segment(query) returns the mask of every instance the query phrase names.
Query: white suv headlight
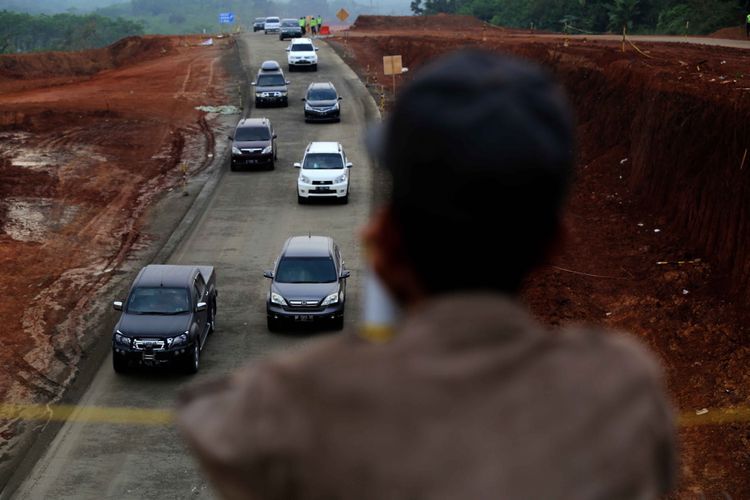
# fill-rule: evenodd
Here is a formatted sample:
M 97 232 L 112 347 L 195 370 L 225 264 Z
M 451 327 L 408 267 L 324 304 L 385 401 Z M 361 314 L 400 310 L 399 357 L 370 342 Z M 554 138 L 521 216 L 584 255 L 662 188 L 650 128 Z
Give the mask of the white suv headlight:
M 300 175 L 299 179 L 301 183 L 310 184 L 311 182 L 311 181 L 307 176 L 301 175 Z
M 335 293 L 329 295 L 322 301 L 321 306 L 326 306 L 338 303 L 339 301 L 339 292 L 335 292 Z
M 341 183 L 346 182 L 347 178 L 347 175 L 345 174 L 340 175 L 342 176 L 337 177 L 334 179 L 334 183 L 337 184 Z
M 281 305 L 282 306 L 286 306 L 287 304 L 286 300 L 279 294 L 275 292 L 272 292 L 271 295 L 270 299 L 273 304 Z

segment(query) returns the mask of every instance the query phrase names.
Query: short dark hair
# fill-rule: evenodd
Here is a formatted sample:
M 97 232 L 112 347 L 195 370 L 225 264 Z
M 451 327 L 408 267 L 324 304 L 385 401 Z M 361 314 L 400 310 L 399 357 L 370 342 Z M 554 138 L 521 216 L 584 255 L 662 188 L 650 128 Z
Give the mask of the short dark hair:
M 561 214 L 573 171 L 573 122 L 564 93 L 546 71 L 531 63 L 484 51 L 463 51 L 443 58 L 422 69 L 402 91 L 386 124 L 380 157 L 393 176 L 392 206 L 409 256 L 422 283 L 432 293 L 460 290 L 489 289 L 515 293 L 528 273 L 540 262 L 559 227 Z

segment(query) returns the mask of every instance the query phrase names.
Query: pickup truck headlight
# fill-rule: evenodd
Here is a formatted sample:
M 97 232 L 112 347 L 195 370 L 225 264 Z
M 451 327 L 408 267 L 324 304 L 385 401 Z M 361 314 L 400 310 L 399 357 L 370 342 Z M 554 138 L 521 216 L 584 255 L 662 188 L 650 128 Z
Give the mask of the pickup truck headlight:
M 132 339 L 128 337 L 123 334 L 118 329 L 115 334 L 115 343 L 120 345 L 124 345 L 125 346 L 130 347 L 132 342 Z
M 271 144 L 263 149 L 261 153 L 264 154 L 268 154 L 272 152 L 273 148 L 273 147 Z
M 275 292 L 272 292 L 270 298 L 272 303 L 277 305 L 286 306 L 287 304 L 286 300 L 279 294 Z
M 300 175 L 299 179 L 301 183 L 310 184 L 311 182 L 311 181 L 308 177 L 304 175 Z
M 187 344 L 188 340 L 188 331 L 187 331 L 182 334 L 176 337 L 167 339 L 167 342 L 170 347 L 176 347 L 182 345 Z
M 324 299 L 321 304 L 321 306 L 326 306 L 338 303 L 339 301 L 339 292 L 338 292 L 331 294 Z
M 334 179 L 334 183 L 337 184 L 341 183 L 346 182 L 347 178 L 347 175 L 345 174 L 342 175 Z
M 232 146 L 232 154 L 236 155 L 240 155 L 242 154 L 241 150 L 237 147 L 236 146 Z

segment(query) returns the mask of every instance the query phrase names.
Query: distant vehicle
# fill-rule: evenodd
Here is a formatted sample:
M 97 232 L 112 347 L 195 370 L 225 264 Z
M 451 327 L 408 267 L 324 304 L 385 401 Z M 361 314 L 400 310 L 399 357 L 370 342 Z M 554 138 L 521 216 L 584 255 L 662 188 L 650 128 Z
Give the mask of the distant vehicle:
M 131 287 L 126 300 L 113 302 L 114 310 L 123 311 L 113 333 L 113 369 L 120 374 L 137 365 L 153 366 L 171 363 L 179 365 L 187 373 L 196 373 L 200 366 L 200 353 L 209 334 L 215 330 L 217 303 L 216 275 L 213 266 L 175 265 L 148 265 L 140 271 Z
M 336 142 L 312 142 L 307 147 L 302 162 L 293 164 L 296 168 L 300 168 L 298 180 L 298 203 L 302 204 L 312 198 L 322 198 L 335 199 L 345 204 L 349 198 L 350 172 L 352 165 L 348 160 L 341 144 Z
M 240 120 L 233 135 L 228 137 L 232 142 L 230 170 L 234 171 L 243 166 L 267 166 L 272 170 L 277 157 L 276 134 L 269 119 L 265 118 L 249 118 Z
M 331 237 L 320 236 L 296 236 L 288 239 L 275 263 L 274 270 L 265 272 L 264 276 L 272 280 L 267 299 L 267 325 L 270 331 L 276 331 L 285 323 L 295 323 L 328 322 L 337 330 L 343 329 L 346 297 L 346 280 L 350 275 L 345 265 L 338 246 Z
M 264 24 L 264 34 L 273 33 L 277 33 L 280 31 L 281 23 L 279 17 L 266 17 Z
M 255 88 L 255 103 L 256 107 L 268 105 L 275 105 L 288 106 L 288 89 L 287 85 L 290 83 L 281 72 L 259 72 L 256 81 L 251 83 Z
M 297 19 L 283 19 L 281 22 L 281 26 L 279 35 L 279 39 L 283 41 L 288 38 L 298 38 L 302 36 L 302 30 Z
M 264 30 L 265 26 L 265 22 L 266 18 L 260 17 L 262 18 L 256 18 L 253 24 L 253 32 L 261 31 Z
M 280 65 L 277 61 L 273 60 L 266 60 L 260 65 L 259 73 L 275 72 L 279 72 L 283 73 Z
M 304 107 L 304 115 L 306 121 L 340 121 L 340 101 L 343 99 L 338 94 L 334 86 L 331 82 L 322 82 L 309 84 L 305 97 L 301 100 L 305 102 Z
M 297 68 L 309 68 L 313 71 L 317 71 L 318 59 L 317 52 L 319 49 L 313 45 L 312 41 L 308 38 L 299 38 L 292 41 L 287 49 L 288 55 L 288 64 L 290 72 Z

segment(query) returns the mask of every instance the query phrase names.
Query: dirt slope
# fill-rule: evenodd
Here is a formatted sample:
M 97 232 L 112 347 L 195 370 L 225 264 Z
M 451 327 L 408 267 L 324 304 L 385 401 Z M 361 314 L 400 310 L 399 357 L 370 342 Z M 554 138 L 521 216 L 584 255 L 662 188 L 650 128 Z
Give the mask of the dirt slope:
M 187 164 L 190 174 L 203 168 L 215 142 L 202 113 L 193 109 L 196 105 L 225 103 L 221 58 L 230 52 L 225 43 L 203 48 L 196 37 L 127 38 L 106 49 L 75 53 L 52 53 L 0 57 L 0 282 L 5 293 L 0 309 L 4 324 L 0 342 L 0 402 L 46 402 L 58 396 L 75 375 L 84 344 L 93 332 L 80 331 L 80 315 L 93 293 L 106 283 L 120 261 L 141 239 L 139 229 L 143 212 L 162 192 L 175 186 L 182 177 L 181 164 Z M 0 455 L 14 431 L 14 422 L 0 422 Z
M 508 52 L 540 62 L 550 68 L 566 86 L 578 116 L 579 153 L 578 176 L 567 217 L 570 235 L 566 252 L 553 264 L 539 271 L 528 283 L 524 297 L 537 314 L 549 323 L 594 322 L 633 332 L 651 346 L 662 358 L 672 394 L 680 410 L 690 412 L 705 408 L 711 411 L 750 404 L 750 350 L 747 303 L 750 298 L 750 159 L 746 149 L 750 144 L 750 76 L 747 72 L 750 56 L 743 50 L 702 46 L 642 44 L 623 53 L 619 44 L 591 40 L 547 39 L 489 29 L 461 28 L 462 19 L 455 22 L 456 30 L 429 29 L 430 17 L 420 21 L 426 32 L 414 33 L 413 27 L 384 19 L 355 22 L 355 29 L 335 41 L 373 87 L 390 89 L 391 81 L 380 74 L 383 55 L 401 54 L 410 74 L 438 54 L 468 46 Z M 682 482 L 678 498 L 723 498 L 724 491 L 734 498 L 750 498 L 750 424 L 734 424 L 680 429 L 683 449 Z M 440 18 L 438 27 L 452 24 Z

